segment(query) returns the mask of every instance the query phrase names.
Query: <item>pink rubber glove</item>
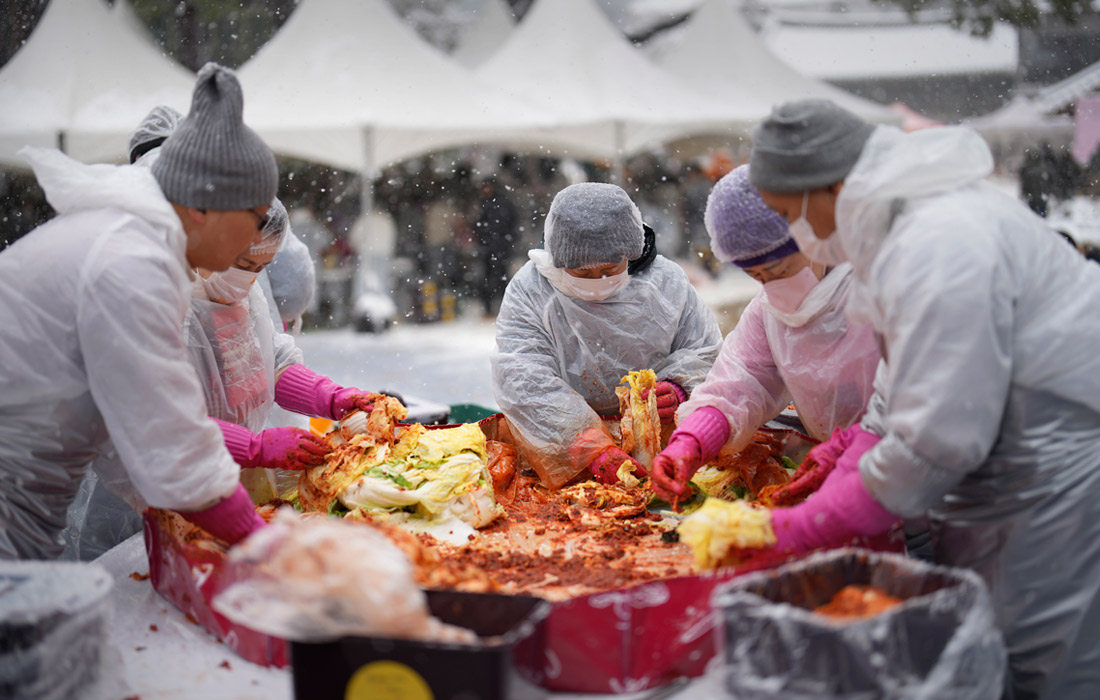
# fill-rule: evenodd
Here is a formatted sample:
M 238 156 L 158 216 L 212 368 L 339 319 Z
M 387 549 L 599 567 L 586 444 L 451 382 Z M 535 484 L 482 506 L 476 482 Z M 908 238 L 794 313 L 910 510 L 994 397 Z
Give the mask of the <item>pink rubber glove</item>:
M 238 484 L 234 492 L 211 507 L 200 511 L 180 513 L 183 517 L 219 539 L 231 545 L 241 541 L 252 532 L 267 525 L 265 521 L 256 513 L 255 508 L 243 485 Z
M 769 506 L 774 507 L 792 506 L 804 500 L 821 487 L 827 477 L 835 468 L 838 461 L 851 444 L 853 439 L 861 430 L 857 424 L 847 429 L 836 428 L 830 439 L 812 448 L 804 458 L 789 483 L 771 493 Z
M 676 411 L 681 403 L 687 400 L 687 393 L 678 385 L 669 381 L 658 381 L 654 388 L 657 398 L 658 415 L 662 424 L 668 424 L 674 421 Z M 643 400 L 648 397 L 649 389 L 642 396 Z
M 858 466 L 860 457 L 880 440 L 879 436 L 863 430 L 857 425 L 849 429 L 850 443 L 836 462 L 836 467 L 813 496 L 804 502 L 790 508 L 777 508 L 772 510 L 772 524 L 777 540 L 774 549 L 781 552 L 798 554 L 825 547 L 840 545 L 856 537 L 868 537 L 886 532 L 899 518 L 882 507 L 870 494 L 863 483 Z
M 241 426 L 212 418 L 222 431 L 227 448 L 234 460 L 243 468 L 277 468 L 289 470 L 304 470 L 324 463 L 325 456 L 333 450 L 328 442 L 308 431 L 291 427 L 271 428 L 256 434 Z
M 357 410 L 371 411 L 372 404 L 368 397 L 369 393 L 353 387 L 341 387 L 328 378 L 313 372 L 301 364 L 294 364 L 283 371 L 276 383 L 275 390 L 275 401 L 283 408 L 300 414 L 340 420 L 348 411 Z
M 667 447 L 654 458 L 652 480 L 653 490 L 660 497 L 677 507 L 679 501 L 690 495 L 689 480 L 700 467 L 715 456 L 729 437 L 730 429 L 729 422 L 718 408 L 706 406 L 695 411 L 681 422 L 670 438 Z
M 620 482 L 617 473 L 624 461 L 631 461 L 634 465 L 634 476 L 638 478 L 644 478 L 648 476 L 648 472 L 643 465 L 635 460 L 619 447 L 612 445 L 603 450 L 589 465 L 588 469 L 596 481 L 606 484 L 614 484 Z

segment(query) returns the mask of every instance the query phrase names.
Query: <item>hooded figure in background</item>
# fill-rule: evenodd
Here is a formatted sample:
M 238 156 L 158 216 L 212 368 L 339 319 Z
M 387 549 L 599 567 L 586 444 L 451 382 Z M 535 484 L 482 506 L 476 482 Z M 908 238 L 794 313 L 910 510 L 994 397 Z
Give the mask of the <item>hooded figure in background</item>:
M 652 368 L 657 376 L 657 403 L 663 422 L 672 422 L 676 408 L 707 375 L 722 341 L 717 322 L 689 282 L 681 267 L 654 252 L 652 232 L 643 227 L 639 211 L 622 188 L 604 183 L 581 183 L 561 190 L 553 200 L 545 224 L 545 248 L 529 251 L 530 261 L 509 281 L 497 320 L 497 347 L 491 358 L 495 397 L 516 435 L 523 454 L 547 485 L 556 489 L 587 469 L 600 481 L 615 482 L 617 469 L 631 457 L 615 446 L 603 418 L 617 416 L 620 404 L 614 391 L 628 372 Z M 636 474 L 645 475 L 645 469 L 635 464 Z
M 798 250 L 786 220 L 767 207 L 749 180 L 749 166 L 741 166 L 720 179 L 708 198 L 704 219 L 714 253 L 720 260 L 739 266 L 763 286 L 744 311 L 735 329 L 727 336 L 713 369 L 678 411 L 678 426 L 665 450 L 655 459 L 652 473 L 655 492 L 670 502 L 690 496 L 688 481 L 698 468 L 715 457 L 727 441 L 733 453 L 745 448 L 758 428 L 779 414 L 792 400 L 809 436 L 826 441 L 836 428 L 846 429 L 861 417 L 873 392 L 873 381 L 880 356 L 871 325 L 849 321 L 845 312 L 852 285 L 852 267 L 848 262 L 833 266 L 813 262 Z
M 271 150 L 242 122 L 243 96 L 234 72 L 211 62 L 198 73 L 190 111 L 163 146 L 152 168 L 81 164 L 52 149 L 23 149 L 58 216 L 0 252 L 0 558 L 53 558 L 61 552 L 66 513 L 87 468 L 110 436 L 128 475 L 145 501 L 155 507 L 172 509 L 231 545 L 263 525 L 239 479 L 239 469 L 226 449 L 223 436 L 207 417 L 200 384 L 188 359 L 181 327 L 190 295 L 193 267 L 224 271 L 259 238 L 277 187 L 278 171 Z
M 1100 270 L 1071 249 L 1023 204 L 983 181 L 994 165 L 987 146 L 978 134 L 963 128 L 937 128 L 906 134 L 893 127 L 874 127 L 827 100 L 804 100 L 781 105 L 755 130 L 749 177 L 769 206 L 786 218 L 801 249 L 813 260 L 829 264 L 850 261 L 855 277 L 848 309 L 854 319 L 872 323 L 885 357 L 863 422 L 820 446 L 842 456 L 819 492 L 799 506 L 771 511 L 778 549 L 798 551 L 880 531 L 896 518 L 928 515 L 935 562 L 975 569 L 989 585 L 1007 649 L 1011 698 L 1091 698 L 1100 695 L 1100 361 L 1093 344 L 1100 335 Z

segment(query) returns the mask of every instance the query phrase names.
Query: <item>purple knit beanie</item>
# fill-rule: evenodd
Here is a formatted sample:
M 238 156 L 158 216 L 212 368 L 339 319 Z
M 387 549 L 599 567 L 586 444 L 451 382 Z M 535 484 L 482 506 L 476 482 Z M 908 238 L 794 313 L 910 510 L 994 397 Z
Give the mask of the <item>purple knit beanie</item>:
M 765 204 L 756 188 L 749 183 L 749 165 L 742 165 L 725 175 L 713 188 L 708 198 L 704 219 L 714 255 L 720 260 L 745 268 L 757 266 L 791 255 L 799 250 L 789 230 L 788 222 Z

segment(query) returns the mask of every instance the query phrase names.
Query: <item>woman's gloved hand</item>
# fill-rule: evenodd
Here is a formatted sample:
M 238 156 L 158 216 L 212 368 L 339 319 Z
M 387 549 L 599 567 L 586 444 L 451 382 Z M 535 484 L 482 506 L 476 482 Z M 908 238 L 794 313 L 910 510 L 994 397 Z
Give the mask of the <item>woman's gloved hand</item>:
M 835 467 L 838 461 L 850 445 L 856 430 L 860 430 L 858 424 L 847 429 L 836 428 L 830 439 L 817 445 L 809 451 L 789 482 L 776 490 L 768 497 L 771 506 L 776 507 L 792 506 L 804 500 L 811 494 L 818 490 Z
M 657 495 L 675 506 L 691 493 L 688 482 L 700 467 L 715 456 L 729 437 L 730 427 L 726 418 L 718 408 L 707 406 L 695 411 L 682 421 L 669 440 L 668 446 L 653 459 L 653 489 Z
M 669 381 L 658 381 L 653 390 L 656 394 L 658 414 L 662 424 L 668 424 L 674 422 L 676 412 L 680 404 L 687 400 L 687 394 L 679 385 Z M 649 389 L 641 395 L 644 400 L 648 397 Z
M 638 478 L 646 478 L 649 474 L 645 467 L 620 448 L 612 444 L 597 455 L 595 459 L 589 464 L 588 469 L 596 481 L 606 484 L 614 484 L 619 482 L 618 472 L 624 462 L 631 462 L 634 468 L 633 475 Z
M 801 553 L 824 547 L 838 546 L 854 538 L 877 535 L 887 531 L 899 518 L 881 506 L 865 488 L 858 466 L 860 457 L 880 440 L 880 436 L 863 430 L 856 424 L 840 437 L 836 434 L 820 447 L 825 447 L 839 437 L 838 443 L 848 442 L 821 487 L 811 498 L 790 508 L 776 508 L 772 510 L 772 525 L 776 538 L 775 550 L 785 553 Z M 835 445 L 820 452 L 816 461 L 819 466 L 826 461 Z
M 331 445 L 324 439 L 308 431 L 291 427 L 271 428 L 256 434 L 241 426 L 216 419 L 212 419 L 217 423 L 223 434 L 227 448 L 235 461 L 243 468 L 277 468 L 289 470 L 302 470 L 323 464 L 326 455 L 332 451 Z
M 219 539 L 231 545 L 241 541 L 252 532 L 267 525 L 265 521 L 256 513 L 255 508 L 243 485 L 238 484 L 233 493 L 209 508 L 199 511 L 180 513 L 183 517 Z
M 369 398 L 370 393 L 354 387 L 341 387 L 328 378 L 313 372 L 301 364 L 294 364 L 284 370 L 276 381 L 275 390 L 275 400 L 282 408 L 305 415 L 339 420 L 347 413 L 354 410 L 370 411 L 373 405 Z
M 693 436 L 677 431 L 670 439 L 668 446 L 653 459 L 652 487 L 655 494 L 675 507 L 679 501 L 687 498 L 691 493 L 688 482 L 703 463 L 699 443 Z

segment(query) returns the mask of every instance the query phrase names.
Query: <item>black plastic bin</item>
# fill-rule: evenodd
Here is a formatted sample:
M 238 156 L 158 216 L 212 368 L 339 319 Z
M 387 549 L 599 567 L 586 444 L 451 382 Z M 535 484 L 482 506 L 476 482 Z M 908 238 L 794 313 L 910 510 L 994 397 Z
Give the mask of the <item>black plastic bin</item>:
M 832 698 L 871 699 L 999 700 L 1002 696 L 1006 660 L 1002 638 L 995 626 L 991 600 L 982 580 L 972 571 L 931 565 L 899 555 L 847 548 L 817 554 L 775 569 L 753 573 L 735 579 L 716 590 L 712 601 L 723 617 L 718 629 L 721 665 L 715 668 L 712 680 L 727 694 L 740 700 Z M 873 617 L 839 621 L 812 611 L 830 601 L 841 588 L 851 584 L 876 587 L 904 602 Z
M 445 591 L 427 591 L 429 609 L 443 622 L 468 628 L 481 637 L 479 645 L 465 645 L 370 637 L 348 637 L 324 643 L 291 642 L 290 651 L 295 698 L 302 700 L 501 700 L 546 698 L 549 692 L 537 686 L 545 663 L 545 621 L 551 605 L 540 598 Z

